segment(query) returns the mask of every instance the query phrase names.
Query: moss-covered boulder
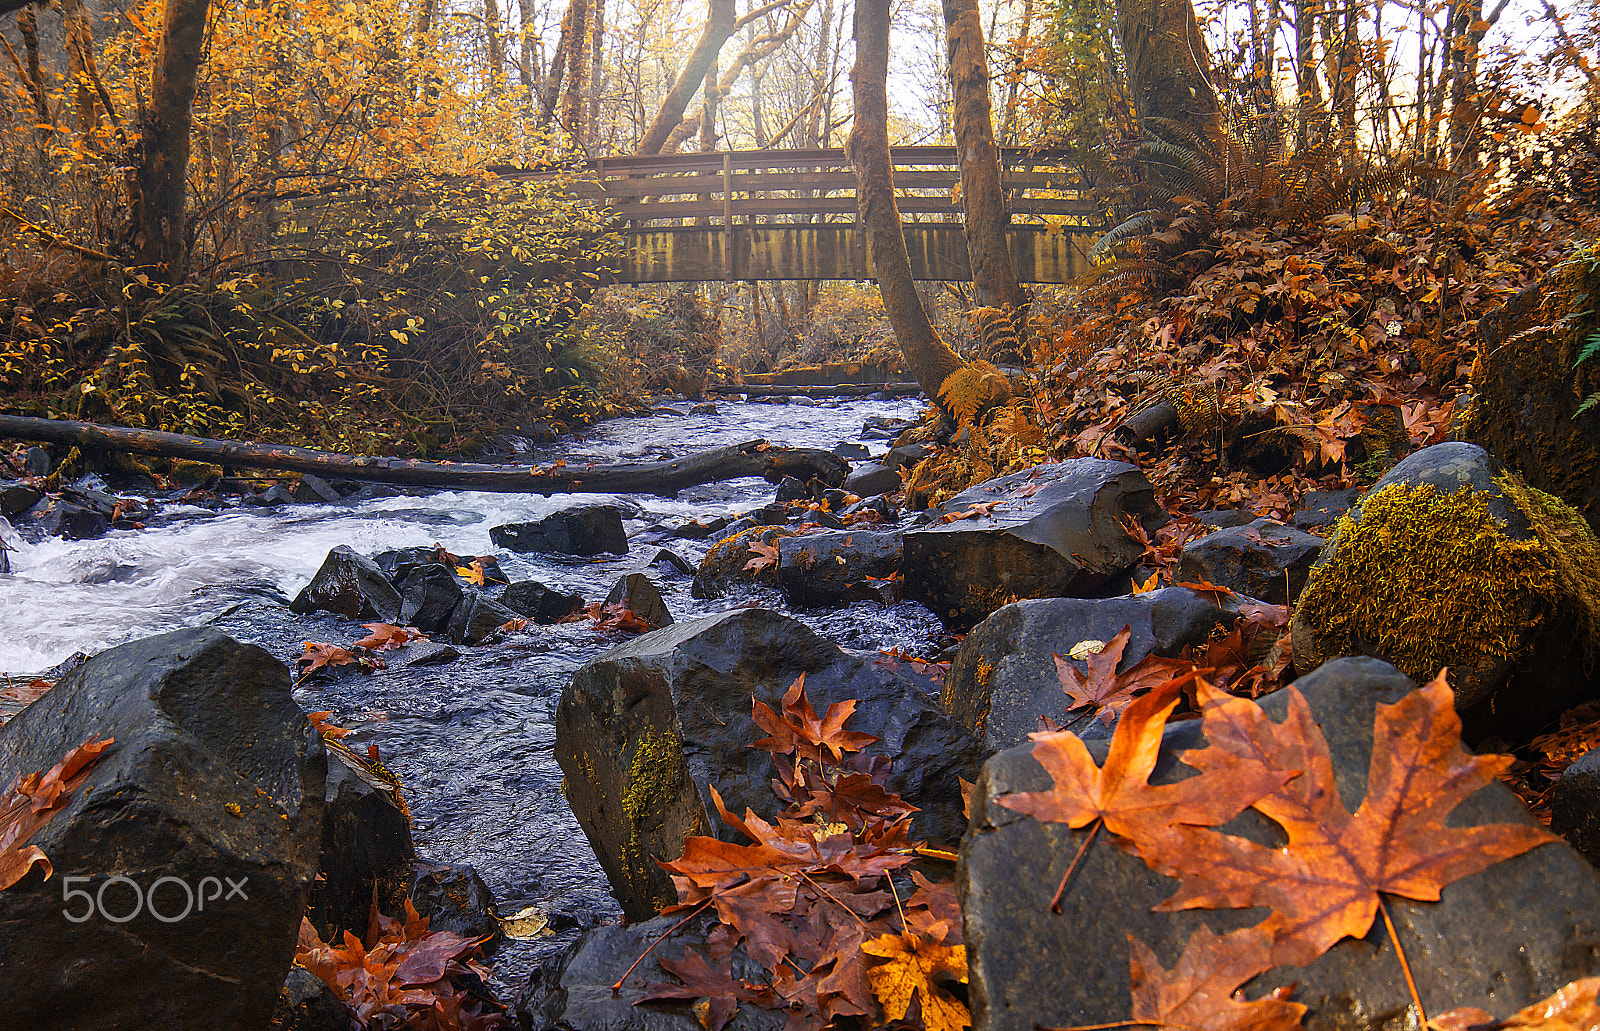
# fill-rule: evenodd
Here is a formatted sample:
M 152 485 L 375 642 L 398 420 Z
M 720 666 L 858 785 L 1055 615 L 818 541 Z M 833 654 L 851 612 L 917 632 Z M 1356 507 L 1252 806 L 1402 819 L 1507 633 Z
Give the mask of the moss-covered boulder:
M 1373 655 L 1391 662 L 1413 678 L 1425 680 L 1447 666 L 1470 741 L 1493 732 L 1508 737 L 1533 729 L 1591 692 L 1590 674 L 1600 650 L 1600 546 L 1582 516 L 1559 499 L 1530 487 L 1478 445 L 1447 442 L 1420 451 L 1397 465 L 1342 519 L 1311 572 L 1292 621 L 1295 666 L 1304 673 L 1339 655 Z
M 1600 253 L 1576 258 L 1555 267 L 1539 282 L 1478 322 L 1481 358 L 1472 378 L 1473 397 L 1461 430 L 1464 438 L 1487 447 L 1532 486 L 1560 497 L 1583 513 L 1592 528 L 1600 533 L 1600 403 L 1578 413 L 1586 399 L 1600 392 L 1600 353 L 1579 361 L 1589 340 L 1600 330 L 1600 308 L 1592 299 L 1600 295 Z
M 750 548 L 754 544 L 773 545 L 781 538 L 795 535 L 794 531 L 783 526 L 755 526 L 720 540 L 708 551 L 695 576 L 691 590 L 692 596 L 699 599 L 712 599 L 721 597 L 736 585 L 760 583 L 776 586 L 778 564 L 775 555 L 769 565 L 759 563 L 753 568 L 748 568 L 752 561 L 762 556 Z

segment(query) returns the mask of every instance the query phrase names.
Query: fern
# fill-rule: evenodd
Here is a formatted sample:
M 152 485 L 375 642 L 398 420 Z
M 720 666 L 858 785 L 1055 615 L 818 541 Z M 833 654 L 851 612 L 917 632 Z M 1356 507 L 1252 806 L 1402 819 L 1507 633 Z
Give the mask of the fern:
M 1600 331 L 1597 331 L 1587 339 L 1574 364 L 1574 369 L 1588 359 L 1600 353 Z M 1584 408 L 1580 408 L 1580 413 L 1588 407 L 1596 403 L 1596 397 L 1600 395 L 1594 395 L 1584 401 Z
M 1579 406 L 1571 417 L 1575 419 L 1600 403 L 1600 391 L 1596 391 L 1588 396 Z

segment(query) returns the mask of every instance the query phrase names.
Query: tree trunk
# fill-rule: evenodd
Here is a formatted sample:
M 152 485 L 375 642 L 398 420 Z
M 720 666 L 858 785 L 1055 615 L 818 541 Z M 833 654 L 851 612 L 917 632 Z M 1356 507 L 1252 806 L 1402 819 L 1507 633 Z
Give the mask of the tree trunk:
M 1134 105 L 1140 119 L 1161 118 L 1179 122 L 1207 135 L 1220 131 L 1220 108 L 1210 81 L 1211 70 L 1208 50 L 1189 0 L 1117 0 L 1117 31 L 1126 59 L 1129 84 L 1133 94 Z
M 1034 14 L 1034 0 L 1024 0 L 1022 24 L 1012 42 L 1012 53 L 1007 55 L 1006 98 L 1001 133 L 1003 139 L 1009 144 L 1014 144 L 1016 137 L 1016 117 L 1020 84 L 1022 80 L 1026 50 L 1030 43 L 1032 22 Z
M 1320 140 L 1325 133 L 1322 123 L 1323 108 L 1315 55 L 1315 30 L 1321 7 L 1320 0 L 1294 0 L 1295 12 L 1295 55 L 1298 96 L 1297 109 L 1297 147 L 1303 151 L 1315 140 Z
M 683 119 L 683 113 L 727 39 L 736 29 L 735 0 L 709 0 L 707 17 L 701 35 L 659 108 L 637 149 L 636 154 L 649 155 L 660 153 L 668 138 Z
M 583 126 L 586 63 L 588 55 L 590 8 L 589 0 L 572 0 L 570 11 L 571 23 L 567 55 L 568 63 L 561 119 L 565 130 L 580 143 Z
M 947 58 L 953 98 L 953 129 L 961 170 L 961 193 L 966 241 L 978 304 L 1006 309 L 1021 327 L 1027 300 L 1016 274 L 1005 235 L 1010 223 L 1002 189 L 998 147 L 994 139 L 986 53 L 977 0 L 944 0 L 943 9 L 947 32 Z
M 18 11 L 17 23 L 27 57 L 28 83 L 34 103 L 34 112 L 39 125 L 48 125 L 51 121 L 51 115 L 43 85 L 37 29 L 37 19 L 31 7 L 24 7 Z
M 185 226 L 186 177 L 190 156 L 193 104 L 210 0 L 168 0 L 151 84 L 149 106 L 143 122 L 133 170 L 132 226 L 137 263 L 151 270 L 150 277 L 173 286 L 183 279 L 187 254 Z
M 535 77 L 532 48 L 532 35 L 530 27 L 532 16 L 532 0 L 519 0 L 519 79 L 529 100 L 533 97 Z
M 1480 44 L 1486 30 L 1475 28 L 1483 19 L 1482 0 L 1458 0 L 1453 10 L 1456 26 L 1455 35 L 1461 45 L 1452 54 L 1450 135 L 1451 139 L 1451 169 L 1463 172 L 1477 164 L 1478 134 L 1482 106 L 1478 103 L 1477 72 Z
M 58 0 L 57 5 L 61 14 L 64 41 L 68 54 L 69 71 L 74 82 L 75 131 L 86 137 L 93 133 L 98 124 L 94 83 L 99 79 L 95 65 L 92 27 L 81 0 Z
M 594 10 L 587 111 L 583 133 L 583 139 L 592 146 L 599 143 L 598 127 L 602 97 L 607 85 L 607 69 L 603 59 L 603 48 L 605 33 L 605 0 L 596 0 Z
M 853 72 L 855 119 L 845 150 L 856 171 L 860 222 L 866 228 L 872 251 L 872 263 L 886 313 L 904 356 L 906 367 L 930 398 L 938 398 L 941 387 L 950 376 L 964 367 L 963 361 L 935 332 L 916 292 L 894 192 L 892 165 L 888 147 L 888 116 L 886 90 L 889 32 L 889 0 L 857 0 L 855 11 L 856 64 Z
M 591 465 L 518 466 L 469 463 L 436 463 L 406 459 L 345 455 L 289 446 L 216 440 L 150 430 L 101 426 L 92 423 L 0 415 L 0 438 L 53 442 L 104 451 L 148 454 L 241 467 L 298 471 L 368 482 L 547 495 L 559 493 L 648 493 L 670 497 L 691 486 L 760 474 L 774 483 L 788 475 L 806 482 L 817 477 L 832 485 L 843 483 L 850 463 L 822 449 L 780 447 L 757 440 L 696 453 L 675 460 Z
M 503 83 L 505 58 L 501 30 L 501 16 L 497 0 L 484 0 L 483 19 L 486 35 L 488 70 L 488 93 L 498 93 Z

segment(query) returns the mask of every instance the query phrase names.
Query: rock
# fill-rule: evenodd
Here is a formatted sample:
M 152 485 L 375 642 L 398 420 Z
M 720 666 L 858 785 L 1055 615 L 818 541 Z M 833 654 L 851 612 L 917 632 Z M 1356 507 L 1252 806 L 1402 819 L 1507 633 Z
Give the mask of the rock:
M 68 540 L 87 540 L 102 537 L 111 527 L 110 520 L 101 512 L 58 498 L 49 498 L 30 513 L 31 524 L 44 533 Z
M 738 530 L 710 548 L 695 575 L 690 595 L 699 599 L 721 598 L 734 585 L 742 583 L 776 583 L 776 562 L 759 570 L 747 570 L 746 564 L 758 557 L 749 547 L 754 543 L 772 545 L 781 538 L 793 536 L 794 531 L 782 526 L 756 526 Z
M 302 967 L 292 965 L 275 1007 L 270 1026 L 273 1031 L 351 1031 L 354 1025 L 350 1012 L 324 981 Z
M 1136 563 L 1144 551 L 1123 528 L 1124 519 L 1137 519 L 1150 534 L 1168 520 L 1143 473 L 1130 464 L 1087 458 L 1037 467 L 984 482 L 955 495 L 935 512 L 935 521 L 905 532 L 905 596 L 925 603 L 952 632 L 965 632 L 1002 605 L 1024 598 L 1087 595 Z M 937 516 L 966 514 L 975 506 L 994 504 L 993 510 L 979 516 L 940 523 Z
M 498 596 L 499 603 L 519 615 L 533 619 L 535 623 L 546 625 L 560 622 L 584 604 L 582 597 L 575 593 L 566 593 L 535 581 L 521 581 L 508 585 Z
M 619 579 L 606 597 L 604 604 L 609 605 L 620 603 L 657 629 L 672 624 L 674 620 L 657 586 L 644 573 L 631 573 Z
M 932 449 L 921 443 L 906 445 L 890 448 L 879 461 L 883 464 L 896 469 L 905 468 L 909 469 L 933 453 Z
M 689 521 L 673 530 L 671 535 L 681 539 L 702 540 L 722 531 L 732 523 L 732 519 L 725 517 L 715 517 L 703 522 L 693 520 Z
M 714 415 L 719 414 L 720 410 L 716 404 L 711 402 L 703 402 L 691 406 L 690 411 L 690 415 Z
M 605 552 L 624 554 L 628 552 L 628 544 L 620 510 L 612 504 L 587 504 L 559 511 L 533 523 L 508 524 L 492 528 L 489 535 L 496 545 L 517 552 L 551 552 L 581 555 L 591 555 Z
M 291 491 L 282 484 L 275 484 L 259 494 L 245 498 L 245 503 L 252 506 L 269 507 L 292 503 L 294 499 Z
M 453 644 L 478 645 L 504 625 L 518 617 L 517 613 L 478 592 L 467 592 L 452 613 L 448 629 L 449 640 Z
M 356 620 L 373 620 L 393 624 L 399 616 L 402 598 L 377 565 L 346 545 L 332 548 L 310 583 L 301 590 L 290 606 L 290 611 L 303 616 L 320 610 L 333 612 Z
M 399 488 L 388 484 L 374 483 L 355 484 L 355 488 L 342 494 L 342 500 L 349 503 L 388 498 L 406 496 L 406 492 Z
M 387 550 L 371 556 L 373 562 L 392 583 L 399 585 L 416 568 L 431 565 L 443 566 L 438 557 L 438 549 L 434 547 L 414 547 L 396 550 Z
M 374 900 L 381 911 L 390 916 L 400 916 L 411 885 L 412 865 L 416 858 L 409 820 L 397 803 L 398 788 L 343 756 L 337 749 L 330 749 L 320 847 L 320 874 L 311 891 L 307 914 L 323 941 L 335 941 L 346 928 L 363 937 Z
M 883 416 L 868 416 L 864 421 L 860 439 L 865 440 L 893 440 L 901 433 L 915 424 L 915 420 Z
M 429 634 L 441 632 L 449 627 L 452 614 L 463 598 L 464 593 L 453 571 L 443 565 L 431 564 L 413 566 L 399 585 L 402 600 L 397 623 L 402 626 L 413 626 Z
M 1323 539 L 1268 518 L 1260 518 L 1244 526 L 1221 529 L 1184 546 L 1178 569 L 1177 582 L 1208 582 L 1231 588 L 1242 595 L 1276 604 L 1288 604 L 1297 598 L 1324 543 Z
M 747 806 L 769 818 L 783 807 L 771 790 L 771 756 L 748 746 L 764 734 L 751 719 L 752 697 L 776 708 L 794 679 L 805 673 L 807 695 L 818 713 L 848 698 L 859 701 L 850 727 L 880 736 L 864 753 L 894 760 L 888 786 L 922 809 L 913 819 L 912 837 L 952 843 L 963 833 L 958 776 L 970 779 L 982 760 L 976 740 L 938 711 L 923 684 L 837 648 L 797 621 L 767 609 L 739 609 L 646 634 L 598 656 L 575 673 L 557 708 L 555 755 L 565 773 L 565 794 L 630 920 L 646 919 L 677 897 L 669 878 L 654 860 L 678 858 L 687 835 L 712 834 L 731 840 L 733 832 L 718 818 L 707 788 L 714 784 L 730 810 L 741 814 Z
M 672 573 L 679 573 L 692 577 L 696 570 L 684 557 L 669 549 L 662 548 L 658 550 L 651 562 L 651 566 L 663 572 Z
M 869 577 L 882 581 L 901 570 L 902 534 L 898 529 L 881 532 L 860 530 L 831 531 L 779 540 L 779 585 L 790 604 L 797 607 L 817 607 L 845 603 L 865 597 Z
M 704 939 L 710 920 L 701 914 L 678 933 L 666 936 L 680 916 L 660 917 L 626 925 L 612 924 L 588 931 L 535 976 L 515 1009 L 525 1028 L 535 1031 L 704 1031 L 689 1002 L 664 1000 L 635 1005 L 652 984 L 673 981 L 656 963 L 656 957 L 681 961 L 686 947 Z M 737 1015 L 726 1025 L 728 1031 L 780 1031 L 785 1025 L 785 1014 L 741 1002 Z M 731 976 L 753 982 L 766 982 L 768 974 L 739 947 L 733 954 Z M 631 964 L 659 938 L 663 939 L 647 959 L 628 973 Z M 612 985 L 621 980 L 620 990 L 613 992 Z
M 1293 525 L 1300 530 L 1319 532 L 1331 527 L 1357 502 L 1363 492 L 1359 488 L 1329 491 L 1309 491 L 1302 495 L 1300 508 L 1292 518 Z
M 1513 740 L 1533 732 L 1594 690 L 1584 672 L 1600 654 L 1600 547 L 1581 515 L 1555 498 L 1530 490 L 1479 446 L 1454 442 L 1435 445 L 1406 458 L 1374 485 L 1338 527 L 1321 554 L 1298 601 L 1292 625 L 1295 666 L 1303 672 L 1339 655 L 1370 654 L 1392 662 L 1408 675 L 1423 681 L 1447 665 L 1469 743 L 1491 733 Z
M 1261 921 L 1263 910 L 1150 912 L 1173 891 L 1175 882 L 1150 870 L 1140 858 L 1100 841 L 1086 851 L 1057 915 L 1048 901 L 1088 831 L 1041 823 L 996 803 L 1002 793 L 1049 789 L 1050 779 L 1024 745 L 992 757 L 974 791 L 972 832 L 964 843 L 957 881 L 963 904 L 974 1026 L 994 1031 L 1017 1031 L 1127 1020 L 1130 1002 L 1129 935 L 1147 943 L 1170 970 L 1192 932 L 1203 925 L 1220 934 Z M 1418 944 L 1410 956 L 1420 995 L 1434 1007 L 1475 1006 L 1503 1016 L 1575 979 L 1600 972 L 1600 877 L 1566 844 L 1551 843 L 1451 884 L 1436 904 L 1384 896 L 1401 941 Z M 1249 998 L 1289 985 L 1293 1000 L 1307 1005 L 1306 1031 L 1375 1031 L 1402 1026 L 1410 999 L 1381 918 L 1363 940 L 1346 939 L 1307 967 L 1275 969 L 1248 984 Z M 1386 663 L 1364 658 L 1338 660 L 1297 681 L 1329 743 L 1342 800 L 1353 811 L 1365 794 L 1375 706 L 1401 697 L 1415 685 Z M 1532 823 L 1527 810 L 1506 787 L 1493 782 L 1458 807 L 1448 822 L 1459 827 L 1492 822 Z M 1182 779 L 1181 750 L 1198 741 L 1197 720 L 1170 726 L 1152 784 Z M 1276 826 L 1250 812 L 1226 826 L 1228 831 L 1276 847 L 1283 840 Z M 1274 720 L 1283 720 L 1287 695 L 1279 692 L 1261 703 Z M 1107 743 L 1093 742 L 1090 751 L 1103 762 Z
M 49 768 L 73 748 L 96 737 L 115 739 L 61 812 L 27 841 L 47 854 L 56 873 L 46 882 L 37 869 L 0 895 L 0 992 L 8 1013 L 34 1031 L 95 1028 L 260 1029 L 267 1025 L 288 972 L 318 857 L 327 757 L 319 735 L 292 700 L 290 674 L 271 654 L 210 629 L 187 629 L 113 648 L 95 656 L 0 729 L 0 781 Z M 65 887 L 86 891 L 92 916 L 81 923 L 63 917 Z M 69 897 L 65 908 L 83 913 L 86 899 Z M 204 909 L 188 892 L 205 893 Z
M 871 458 L 871 450 L 860 443 L 840 441 L 831 449 L 831 453 L 846 460 L 855 461 Z
M 29 476 L 40 477 L 48 476 L 53 466 L 53 462 L 48 452 L 36 445 L 25 450 L 23 457 L 24 469 Z
M 1552 812 L 1551 829 L 1562 836 L 1592 864 L 1600 865 L 1600 748 L 1588 752 L 1570 764 L 1551 788 L 1550 799 Z
M 196 486 L 211 487 L 223 479 L 223 470 L 221 466 L 211 463 L 184 460 L 173 463 L 169 478 L 171 482 L 179 486 L 192 487 Z
M 485 956 L 496 950 L 507 939 L 497 917 L 495 898 L 473 865 L 463 863 L 451 864 L 419 862 L 414 865 L 410 898 L 419 915 L 430 919 L 429 931 L 449 931 L 466 938 L 488 937 L 482 948 Z
M 430 641 L 418 641 L 389 653 L 386 660 L 391 667 L 397 665 L 407 668 L 440 665 L 460 658 L 461 654 L 457 649 L 449 645 Z
M 1227 598 L 1220 606 L 1212 595 L 1176 587 L 1108 599 L 1031 599 L 1003 606 L 980 623 L 961 641 L 941 690 L 941 707 L 956 721 L 979 737 L 989 753 L 1021 744 L 1038 728 L 1042 714 L 1066 725 L 1069 698 L 1062 690 L 1053 655 L 1066 656 L 1083 641 L 1108 641 L 1127 626 L 1131 633 L 1118 669 L 1126 672 L 1148 655 L 1177 658 L 1187 646 L 1203 646 L 1216 626 L 1231 624 L 1237 613 L 1237 599 Z M 1105 725 L 1084 716 L 1069 725 L 1080 737 L 1107 736 Z
M 874 497 L 868 497 L 847 506 L 841 511 L 841 516 L 853 516 L 869 511 L 875 512 L 881 522 L 892 523 L 897 521 L 899 517 L 899 510 L 888 495 L 878 495 Z
M 897 468 L 878 462 L 866 462 L 855 467 L 845 481 L 845 489 L 853 493 L 863 496 L 892 493 L 899 491 L 902 486 L 901 476 Z
M 0 484 L 0 518 L 12 519 L 26 511 L 39 501 L 42 496 L 40 491 L 29 485 L 17 483 Z
M 779 481 L 775 496 L 776 502 L 781 504 L 792 501 L 805 500 L 810 497 L 805 483 L 795 477 L 785 476 Z
M 1257 516 L 1252 512 L 1239 509 L 1231 510 L 1211 510 L 1195 513 L 1194 517 L 1197 522 L 1219 529 L 1245 525 L 1255 520 Z
M 342 502 L 342 495 L 330 484 L 321 478 L 309 473 L 304 473 L 293 489 L 292 495 L 295 501 L 306 503 L 323 503 L 336 504 Z

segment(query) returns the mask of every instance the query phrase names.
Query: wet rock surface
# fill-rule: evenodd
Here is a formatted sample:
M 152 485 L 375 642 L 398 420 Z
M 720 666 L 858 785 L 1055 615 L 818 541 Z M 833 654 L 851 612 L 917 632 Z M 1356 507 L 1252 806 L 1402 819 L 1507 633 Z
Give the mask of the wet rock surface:
M 779 541 L 778 583 L 789 603 L 796 607 L 822 606 L 879 597 L 876 589 L 902 569 L 902 531 L 836 530 L 785 538 Z
M 391 623 L 398 619 L 402 603 L 402 597 L 377 564 L 348 546 L 341 545 L 332 549 L 312 580 L 291 603 L 290 611 L 303 616 L 321 610 L 335 613 L 354 620 L 367 619 Z
M 604 600 L 604 605 L 622 605 L 652 627 L 658 629 L 675 622 L 658 587 L 645 573 L 631 573 L 618 580 Z
M 1297 598 L 1325 542 L 1321 538 L 1268 518 L 1260 518 L 1238 527 L 1220 529 L 1184 546 L 1178 569 L 1177 582 L 1207 582 L 1224 586 L 1249 597 L 1275 604 L 1287 604 Z
M 364 936 L 374 901 L 385 914 L 401 914 L 416 856 L 408 815 L 398 805 L 395 788 L 357 765 L 346 761 L 337 750 L 330 749 L 321 835 L 319 875 L 311 889 L 307 915 L 323 941 L 337 941 L 345 929 Z
M 1127 1019 L 1130 993 L 1128 934 L 1153 947 L 1163 967 L 1172 968 L 1193 930 L 1203 925 L 1220 934 L 1261 921 L 1261 910 L 1151 913 L 1177 886 L 1128 852 L 1099 843 L 1087 851 L 1057 913 L 1049 911 L 1050 897 L 1087 832 L 1039 822 L 996 803 L 1004 793 L 1049 789 L 1050 778 L 1022 745 L 991 758 L 974 793 L 972 833 L 963 845 L 958 887 L 963 898 L 975 1026 L 998 1031 L 1030 1031 L 1037 1026 L 1072 1026 Z M 1506 1014 L 1600 968 L 1600 876 L 1569 847 L 1556 841 L 1446 886 L 1438 904 L 1385 897 L 1400 939 L 1407 946 L 1420 995 L 1431 1007 L 1471 1006 Z M 1304 1022 L 1308 1031 L 1376 1031 L 1404 1020 L 1410 998 L 1380 917 L 1365 939 L 1346 939 L 1307 967 L 1274 969 L 1245 986 L 1250 998 L 1294 984 L 1292 998 L 1310 1007 Z M 1298 680 L 1329 746 L 1342 800 L 1353 811 L 1365 794 L 1376 704 L 1398 700 L 1415 685 L 1391 666 L 1373 659 L 1342 659 Z M 1495 782 L 1465 801 L 1448 820 L 1454 827 L 1496 822 L 1531 823 L 1533 818 L 1509 790 Z M 1168 783 L 1188 775 L 1180 753 L 1199 742 L 1196 722 L 1169 727 L 1152 783 Z M 1282 842 L 1276 827 L 1249 811 L 1223 829 L 1271 846 Z M 1272 719 L 1283 719 L 1287 697 L 1280 692 L 1261 703 Z M 1090 744 L 1097 761 L 1105 761 L 1105 743 Z
M 515 523 L 494 527 L 489 533 L 495 545 L 517 552 L 553 552 L 576 555 L 594 555 L 602 553 L 626 554 L 629 550 L 627 535 L 622 523 L 622 513 L 615 504 L 588 504 L 562 510 L 533 523 Z
M 317 865 L 327 761 L 319 736 L 291 698 L 289 673 L 271 654 L 206 628 L 161 635 L 106 651 L 85 663 L 0 730 L 0 779 L 49 768 L 71 749 L 93 738 L 116 738 L 62 812 L 29 840 L 49 856 L 57 875 L 46 883 L 36 871 L 0 895 L 0 995 L 13 1015 L 27 1014 L 30 1028 L 147 1027 L 210 1029 L 266 1027 L 288 971 L 297 931 Z M 80 877 L 93 905 L 82 923 L 63 919 L 62 877 Z M 215 897 L 185 913 L 186 890 L 209 896 L 215 883 Z M 243 894 L 230 899 L 221 889 L 232 881 Z M 153 895 L 166 918 L 159 918 L 147 903 Z

